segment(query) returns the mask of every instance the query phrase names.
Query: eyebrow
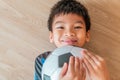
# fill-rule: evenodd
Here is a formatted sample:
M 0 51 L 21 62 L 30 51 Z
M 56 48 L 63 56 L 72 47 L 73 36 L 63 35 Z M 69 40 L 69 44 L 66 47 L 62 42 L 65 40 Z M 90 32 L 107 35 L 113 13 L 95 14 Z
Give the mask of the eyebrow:
M 62 21 L 56 21 L 55 24 L 60 23 L 65 23 Z M 81 21 L 77 21 L 74 23 L 78 23 L 83 24 L 83 22 Z
M 77 21 L 74 23 L 79 23 L 83 24 L 83 22 L 81 21 Z
M 62 21 L 56 21 L 55 24 L 60 23 L 65 23 Z

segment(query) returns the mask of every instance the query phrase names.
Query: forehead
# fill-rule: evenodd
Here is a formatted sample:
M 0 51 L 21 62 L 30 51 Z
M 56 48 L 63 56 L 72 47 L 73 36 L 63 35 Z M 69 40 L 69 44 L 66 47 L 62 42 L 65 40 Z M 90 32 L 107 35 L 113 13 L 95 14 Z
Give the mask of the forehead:
M 55 16 L 52 24 L 55 25 L 53 24 L 60 23 L 70 23 L 68 24 L 76 23 L 80 23 L 85 24 L 84 18 L 81 16 L 76 14 L 70 13 L 68 14 L 60 14 Z

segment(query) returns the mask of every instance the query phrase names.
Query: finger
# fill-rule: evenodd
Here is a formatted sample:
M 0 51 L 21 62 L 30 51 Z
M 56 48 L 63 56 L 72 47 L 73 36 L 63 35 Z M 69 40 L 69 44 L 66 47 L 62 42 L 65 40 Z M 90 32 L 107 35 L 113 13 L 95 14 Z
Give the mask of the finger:
M 92 58 L 94 63 L 95 63 L 93 66 L 94 69 L 99 69 L 103 63 L 105 63 L 104 59 L 101 57 L 97 55 L 95 55 L 91 52 L 86 53 Z
M 87 59 L 88 59 L 89 63 L 91 63 L 92 66 L 94 70 L 99 69 L 100 69 L 101 65 L 103 59 L 100 57 L 96 55 L 92 54 L 92 52 L 84 51 L 87 53 L 84 54 Z M 99 57 L 99 58 L 98 59 L 98 57 Z
M 84 67 L 83 66 L 82 72 L 84 72 L 82 74 L 83 78 L 82 76 L 83 79 L 81 80 L 85 80 L 86 76 L 86 71 Z
M 89 74 L 94 73 L 94 69 L 92 65 L 88 60 L 88 58 L 87 60 L 85 56 L 83 59 L 84 65 L 86 68 Z
M 82 80 L 85 80 L 86 76 L 86 72 L 84 67 L 83 64 L 84 64 L 82 59 L 81 61 L 80 59 L 80 73 Z
M 105 60 L 101 57 L 97 55 L 95 55 L 98 60 L 100 61 L 104 61 Z
M 82 75 L 83 70 L 82 72 L 83 66 L 82 67 L 82 62 L 79 58 L 80 65 L 79 69 L 80 67 L 80 75 Z
M 94 59 L 96 59 L 94 55 L 93 53 L 92 55 L 92 52 L 85 50 L 84 49 L 83 54 L 84 56 L 92 60 L 93 63 L 94 61 Z
M 101 57 L 97 55 L 95 55 L 98 60 L 97 62 L 96 60 L 96 63 L 99 67 L 103 65 L 101 64 L 106 64 L 104 59 Z
M 79 66 L 80 70 L 80 75 L 83 75 L 84 71 L 82 60 L 79 60 L 80 64 L 80 68 Z
M 93 58 L 94 56 L 90 54 L 87 50 L 83 50 L 83 57 L 84 57 L 88 60 L 86 61 L 90 61 L 88 62 L 94 66 L 95 65 L 96 65 Z
M 74 69 L 75 59 L 72 55 L 69 60 L 68 69 L 68 73 L 73 73 L 74 71 Z
M 87 54 L 92 58 L 94 62 L 99 60 L 96 56 L 96 55 L 89 51 L 87 51 L 88 53 Z
M 80 72 L 80 65 L 81 65 L 78 57 L 76 57 L 75 60 L 75 72 L 78 73 Z
M 66 74 L 68 67 L 67 63 L 64 63 L 64 64 L 60 73 L 59 77 L 61 78 Z

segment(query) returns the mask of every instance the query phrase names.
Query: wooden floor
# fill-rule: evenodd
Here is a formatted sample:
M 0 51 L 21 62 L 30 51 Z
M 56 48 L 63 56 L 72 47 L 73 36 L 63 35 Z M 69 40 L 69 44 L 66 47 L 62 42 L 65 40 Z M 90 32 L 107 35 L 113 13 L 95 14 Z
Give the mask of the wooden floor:
M 56 47 L 53 45 L 49 43 L 47 25 L 47 20 L 49 13 L 50 8 L 54 5 L 54 3 L 59 0 L 0 0 L 0 80 L 33 80 L 34 68 L 34 63 L 35 57 L 39 55 L 41 53 L 48 50 L 52 50 Z M 111 80 L 120 80 L 120 75 L 119 77 L 120 71 L 120 0 L 78 0 L 80 1 L 88 8 L 91 18 L 92 23 L 91 36 L 91 41 L 86 46 L 86 48 L 98 54 L 103 57 L 106 61 L 111 75 Z

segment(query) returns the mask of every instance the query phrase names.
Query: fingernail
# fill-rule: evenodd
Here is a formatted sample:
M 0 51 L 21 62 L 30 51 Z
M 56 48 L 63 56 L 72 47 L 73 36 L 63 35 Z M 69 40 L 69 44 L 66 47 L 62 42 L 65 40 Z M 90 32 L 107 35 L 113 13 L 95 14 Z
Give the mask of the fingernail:
M 80 52 L 83 54 L 87 53 L 86 52 L 86 49 L 84 49 Z

